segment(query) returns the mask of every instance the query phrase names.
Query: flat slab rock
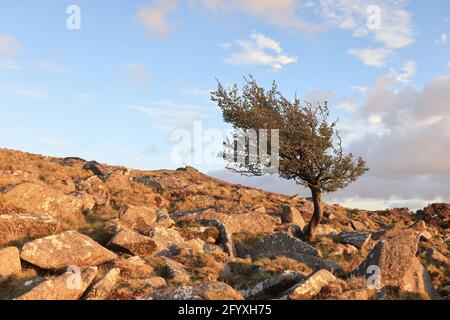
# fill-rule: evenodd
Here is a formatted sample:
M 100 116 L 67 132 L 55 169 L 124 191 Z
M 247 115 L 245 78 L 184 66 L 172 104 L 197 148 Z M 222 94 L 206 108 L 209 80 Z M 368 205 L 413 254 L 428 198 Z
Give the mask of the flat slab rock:
M 79 300 L 96 277 L 98 271 L 97 267 L 90 267 L 79 273 L 67 272 L 62 275 L 41 283 L 26 293 L 16 299 L 17 300 Z
M 314 269 L 326 269 L 330 271 L 334 271 L 342 269 L 342 267 L 330 261 L 321 258 L 318 250 L 310 245 L 283 232 L 281 232 L 263 237 L 255 243 L 249 246 L 245 245 L 246 246 L 237 245 L 237 255 L 240 257 L 244 257 L 248 255 L 254 259 L 264 256 L 266 257 L 283 256 L 296 260 L 309 266 Z
M 124 205 L 119 212 L 119 217 L 120 221 L 130 228 L 139 232 L 144 233 L 148 232 L 153 229 L 156 225 L 158 208 L 151 206 L 138 206 Z
M 178 283 L 186 283 L 190 281 L 191 279 L 183 264 L 166 257 L 162 257 L 163 261 L 164 260 L 168 278 Z
M 99 265 L 109 261 L 113 260 L 117 257 L 114 253 L 103 247 L 90 238 L 75 231 L 67 231 L 60 234 L 47 237 L 32 241 L 24 245 L 21 252 L 21 258 L 26 261 L 43 269 L 53 270 L 57 270 L 65 268 L 75 265 L 81 268 L 90 266 Z
M 374 248 L 368 256 L 354 272 L 358 276 L 364 276 L 368 279 L 373 273 L 373 265 L 379 269 L 381 277 L 381 286 L 399 286 L 403 278 L 412 264 L 412 261 L 415 257 L 418 249 L 419 237 L 419 232 L 412 230 L 399 230 L 392 233 L 391 236 L 380 241 L 376 244 Z
M 327 285 L 338 282 L 344 284 L 344 282 L 336 277 L 332 274 L 326 270 L 319 270 L 306 278 L 306 279 L 291 288 L 284 293 L 280 299 L 281 300 L 305 300 L 310 299 L 319 294 L 322 288 Z
M 93 285 L 91 287 L 87 293 L 85 297 L 86 300 L 106 300 L 109 296 L 112 290 L 117 283 L 121 279 L 120 275 L 121 271 L 120 268 L 113 268 L 100 280 Z
M 139 234 L 139 233 L 127 228 L 122 228 L 116 233 L 110 241 L 107 246 L 119 250 L 124 250 L 134 255 L 143 256 L 153 253 L 157 248 L 157 246 L 153 240 L 149 237 Z
M 240 291 L 241 294 L 247 299 L 258 299 L 262 297 L 263 300 L 268 295 L 274 295 L 274 289 L 280 289 L 280 287 L 286 289 L 291 287 L 295 284 L 306 278 L 305 274 L 298 272 L 287 270 L 283 272 L 275 275 L 260 282 Z
M 18 185 L 4 194 L 0 195 L 0 199 L 5 206 L 9 206 L 19 208 L 27 212 L 38 215 L 46 215 L 61 219 L 74 224 L 79 224 L 80 221 L 84 221 L 84 217 L 82 213 L 83 206 L 83 202 L 80 198 L 67 195 L 60 191 L 41 184 L 24 182 Z
M 226 214 L 210 210 L 184 215 L 176 220 L 181 221 L 213 220 L 216 219 L 223 223 L 231 234 L 243 232 L 254 234 L 268 233 L 272 233 L 281 222 L 281 219 L 267 214 L 255 212 L 232 214 Z
M 198 286 L 184 286 L 170 287 L 158 289 L 155 290 L 149 299 L 152 300 L 244 300 L 241 294 L 225 283 L 221 282 L 210 282 L 210 283 Z
M 367 232 L 342 232 L 334 237 L 334 241 L 345 244 L 349 244 L 354 246 L 360 249 L 366 245 L 370 239 L 371 238 L 371 234 Z
M 20 260 L 19 251 L 16 247 L 8 247 L 0 250 L 0 282 L 5 280 L 12 276 L 20 274 L 21 270 L 21 264 Z
M 427 270 L 417 257 L 413 257 L 411 264 L 408 270 L 405 275 L 402 279 L 400 285 L 400 289 L 409 292 L 418 294 L 422 299 L 439 299 L 440 295 L 434 287 L 431 279 L 429 274 Z
M 7 243 L 13 241 L 24 239 L 35 239 L 54 234 L 58 228 L 58 221 L 50 216 L 40 216 L 29 214 L 5 214 L 0 216 L 0 243 Z

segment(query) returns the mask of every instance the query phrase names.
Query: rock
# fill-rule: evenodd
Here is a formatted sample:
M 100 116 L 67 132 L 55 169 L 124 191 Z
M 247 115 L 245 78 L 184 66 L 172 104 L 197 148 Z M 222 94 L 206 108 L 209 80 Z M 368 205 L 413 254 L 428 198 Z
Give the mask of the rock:
M 8 279 L 9 277 L 20 274 L 22 270 L 21 265 L 19 251 L 16 247 L 8 247 L 0 250 L 0 282 Z
M 325 260 L 321 258 L 317 249 L 298 239 L 290 236 L 286 233 L 282 232 L 263 237 L 249 246 L 237 245 L 237 255 L 240 257 L 250 256 L 251 258 L 256 260 L 260 257 L 276 257 L 283 256 L 294 259 L 309 266 L 314 269 L 326 269 L 332 271 L 341 270 L 340 266 L 330 261 Z
M 85 163 L 87 161 L 83 159 L 78 157 L 66 157 L 61 159 L 60 160 L 61 164 L 66 165 L 73 165 L 81 163 Z
M 127 259 L 122 258 L 122 257 L 114 261 L 114 266 L 120 269 L 123 277 L 135 279 L 154 277 L 154 268 L 144 260 L 138 256 L 134 256 Z
M 163 257 L 165 263 L 165 267 L 167 275 L 167 277 L 177 283 L 185 283 L 190 282 L 191 279 L 184 266 L 180 263 L 169 258 L 165 257 Z
M 418 294 L 421 297 L 425 299 L 439 299 L 440 297 L 438 293 L 434 287 L 431 279 L 426 268 L 421 263 L 418 258 L 414 257 L 413 256 L 410 266 L 408 270 L 401 280 L 400 285 L 399 284 L 400 289 L 405 291 Z
M 113 268 L 100 280 L 90 287 L 85 297 L 86 300 L 107 300 L 112 290 L 117 283 L 120 279 L 120 268 Z
M 97 273 L 97 267 L 90 267 L 79 273 L 67 272 L 62 275 L 41 283 L 23 295 L 15 300 L 79 300 L 86 290 L 96 277 Z
M 53 270 L 57 270 L 65 268 L 75 265 L 81 268 L 95 265 L 99 265 L 115 259 L 116 255 L 112 252 L 101 246 L 90 238 L 75 231 L 67 231 L 60 234 L 47 237 L 32 241 L 24 245 L 21 252 L 21 258 L 26 261 L 43 269 Z
M 277 274 L 254 285 L 250 287 L 240 291 L 240 292 L 245 299 L 267 299 L 267 296 L 271 296 L 272 298 L 276 295 L 276 291 L 278 291 L 282 288 L 291 288 L 295 284 L 305 279 L 306 277 L 303 273 L 299 272 L 291 271 L 287 270 L 279 274 Z
M 148 233 L 148 237 L 155 243 L 156 247 L 154 254 L 164 255 L 166 254 L 170 254 L 170 251 L 177 247 L 178 245 L 182 245 L 185 241 L 183 237 L 176 230 L 162 227 L 156 227 Z
M 93 196 L 89 195 L 87 192 L 81 191 L 73 191 L 69 193 L 70 196 L 77 197 L 81 199 L 83 203 L 83 207 L 82 208 L 83 212 L 88 212 L 94 209 L 95 205 L 97 204 L 96 201 Z
M 151 277 L 143 280 L 145 280 L 145 285 L 156 288 L 166 287 L 167 285 L 167 284 L 164 278 L 160 277 Z
M 7 192 L 9 188 L 12 188 L 17 185 L 23 182 L 35 182 L 39 180 L 39 175 L 35 172 L 28 172 L 20 170 L 4 170 L 0 169 L 0 193 Z
M 358 248 L 354 247 L 353 245 L 347 244 L 344 249 L 344 254 L 346 254 L 350 256 L 352 256 L 358 253 L 359 252 Z
M 256 254 L 250 254 L 251 257 L 258 253 L 262 253 L 271 254 L 275 256 L 289 256 L 293 254 L 307 254 L 317 256 L 319 256 L 319 253 L 317 249 L 302 241 L 296 238 L 291 237 L 286 233 L 281 232 L 275 234 L 266 236 L 258 240 L 255 244 L 251 250 Z
M 265 214 L 266 213 L 266 209 L 264 205 L 258 204 L 255 205 L 250 208 L 250 211 L 257 213 Z
M 121 249 L 126 251 L 134 255 L 143 256 L 151 254 L 157 250 L 157 246 L 153 240 L 149 237 L 140 234 L 125 227 L 116 232 L 116 233 L 110 241 L 107 246 L 113 249 L 120 251 Z
M 133 177 L 132 180 L 151 189 L 155 192 L 159 193 L 163 193 L 164 191 L 164 189 L 159 182 L 155 181 L 153 177 L 148 175 L 143 175 L 145 176 Z
M 295 224 L 291 224 L 288 228 L 287 232 L 289 236 L 301 239 L 303 235 L 303 232 L 301 228 L 297 225 Z
M 257 213 L 257 212 L 233 214 L 226 214 L 210 210 L 203 211 L 184 215 L 178 218 L 178 221 L 187 221 L 210 220 L 218 220 L 223 223 L 231 234 L 243 232 L 254 234 L 264 234 L 273 233 L 276 228 L 281 222 L 280 218 L 274 217 L 267 214 Z
M 156 225 L 157 219 L 157 214 L 158 208 L 154 207 L 138 206 L 124 205 L 119 212 L 119 217 L 120 221 L 130 228 L 141 233 L 146 233 L 153 229 Z
M 84 170 L 90 171 L 95 175 L 99 177 L 104 180 L 105 180 L 108 178 L 108 174 L 106 171 L 98 162 L 94 161 L 88 161 L 83 167 Z
M 338 295 L 333 299 L 338 300 L 360 300 L 358 301 L 364 300 L 368 300 L 369 298 L 368 290 L 366 289 L 356 289 L 358 290 L 354 290 L 346 291 Z
M 417 211 L 417 215 L 430 225 L 436 227 L 444 229 L 450 229 L 450 204 L 444 203 L 435 203 L 431 204 L 422 210 Z
M 327 225 L 321 224 L 317 226 L 316 231 L 316 236 L 323 235 L 328 235 L 337 234 L 337 231 L 333 228 Z
M 212 246 L 207 245 L 203 240 L 199 239 L 190 239 L 192 240 L 188 240 L 181 244 L 176 245 L 177 251 L 184 251 L 189 253 L 190 254 L 202 254 Z
M 281 219 L 283 223 L 292 223 L 297 225 L 303 230 L 306 224 L 305 223 L 302 216 L 298 210 L 295 207 L 291 206 L 283 206 L 282 209 L 281 215 Z
M 371 238 L 371 234 L 367 232 L 342 232 L 334 237 L 334 241 L 345 244 L 349 244 L 354 246 L 360 249 L 366 245 L 370 239 Z
M 408 270 L 417 251 L 419 239 L 417 231 L 409 230 L 400 230 L 395 232 L 394 232 L 387 238 L 378 242 L 368 256 L 355 271 L 356 276 L 365 276 L 367 280 L 373 273 L 373 266 L 379 268 L 381 279 L 381 286 L 399 286 L 403 278 Z
M 420 220 L 409 227 L 408 229 L 418 231 L 419 233 L 419 238 L 422 240 L 429 241 L 433 237 L 429 231 L 427 230 L 426 223 L 422 220 Z
M 163 227 L 168 228 L 172 227 L 175 223 L 168 213 L 162 210 L 159 210 L 157 213 L 156 222 L 158 225 Z
M 49 216 L 60 219 L 73 225 L 78 225 L 85 221 L 82 213 L 83 205 L 83 201 L 77 197 L 69 196 L 57 190 L 41 184 L 35 183 L 30 183 L 26 182 L 18 185 L 4 194 L 0 195 L 0 201 L 3 205 L 17 208 L 34 215 Z
M 94 200 L 96 205 L 99 206 L 107 205 L 109 202 L 109 194 L 106 188 L 105 189 L 104 181 L 97 176 L 92 176 L 85 180 L 76 180 L 75 183 L 77 191 L 85 192 L 89 194 Z
M 449 263 L 449 259 L 441 253 L 435 249 L 433 248 L 429 248 L 426 253 L 426 257 L 430 259 L 438 262 L 444 264 L 448 265 Z
M 57 220 L 49 216 L 39 216 L 28 214 L 5 214 L 0 216 L 0 244 L 7 243 L 18 240 L 30 239 L 34 239 L 43 237 L 54 234 L 57 231 L 59 224 Z
M 234 243 L 232 237 L 232 235 L 227 228 L 223 223 L 216 219 L 212 219 L 214 220 L 201 220 L 196 222 L 209 226 L 216 227 L 219 231 L 220 235 L 219 239 L 218 244 L 221 245 L 225 252 L 229 254 L 231 257 L 235 257 L 236 253 Z
M 332 283 L 336 283 L 336 282 L 344 284 L 344 282 L 336 277 L 332 274 L 326 270 L 322 269 L 314 273 L 298 284 L 294 286 L 285 292 L 279 300 L 305 300 L 310 299 L 319 294 L 322 288 L 323 287 Z
M 354 230 L 359 231 L 365 231 L 367 229 L 365 225 L 361 222 L 356 220 L 352 220 L 351 222 L 351 226 L 352 226 Z
M 170 287 L 158 289 L 152 294 L 151 300 L 244 300 L 241 294 L 237 292 L 231 287 L 225 283 L 221 282 L 212 282 L 199 286 L 184 286 Z

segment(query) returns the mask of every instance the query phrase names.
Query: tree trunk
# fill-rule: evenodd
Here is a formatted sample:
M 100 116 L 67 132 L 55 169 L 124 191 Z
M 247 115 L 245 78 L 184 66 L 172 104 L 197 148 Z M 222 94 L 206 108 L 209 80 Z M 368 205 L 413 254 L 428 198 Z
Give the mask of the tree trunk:
M 321 190 L 318 188 L 310 188 L 312 195 L 313 202 L 314 208 L 314 212 L 312 217 L 309 223 L 305 229 L 304 231 L 305 237 L 307 241 L 311 241 L 315 239 L 315 232 L 317 227 L 320 223 L 322 219 L 323 215 L 322 203 L 321 198 Z

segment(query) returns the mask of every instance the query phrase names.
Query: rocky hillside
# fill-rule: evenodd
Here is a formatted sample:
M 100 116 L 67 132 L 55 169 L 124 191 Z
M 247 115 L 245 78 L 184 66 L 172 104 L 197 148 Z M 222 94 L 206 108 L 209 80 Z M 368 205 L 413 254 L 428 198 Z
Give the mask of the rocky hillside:
M 209 177 L 190 167 L 175 170 L 141 171 L 101 164 L 77 158 L 54 158 L 8 150 L 0 150 L 0 299 L 224 299 L 444 299 L 450 294 L 449 250 L 450 246 L 449 228 L 450 204 L 432 204 L 422 210 L 412 212 L 405 208 L 380 211 L 355 210 L 335 205 L 326 205 L 324 222 L 319 227 L 317 239 L 311 243 L 304 243 L 299 236 L 312 211 L 311 201 L 300 196 L 289 197 L 228 183 Z

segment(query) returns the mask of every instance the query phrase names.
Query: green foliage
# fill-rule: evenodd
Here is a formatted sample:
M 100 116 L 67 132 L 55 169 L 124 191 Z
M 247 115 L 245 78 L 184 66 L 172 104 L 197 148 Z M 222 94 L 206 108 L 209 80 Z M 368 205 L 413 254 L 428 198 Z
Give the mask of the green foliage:
M 258 85 L 250 75 L 250 79 L 244 78 L 245 83 L 241 91 L 236 84 L 229 89 L 224 88 L 219 81 L 217 91 L 212 92 L 212 100 L 221 108 L 224 121 L 231 124 L 235 129 L 252 130 L 267 129 L 278 129 L 280 141 L 279 160 L 279 173 L 282 178 L 291 179 L 304 186 L 317 191 L 332 192 L 345 187 L 367 171 L 366 163 L 361 157 L 355 158 L 352 153 L 344 154 L 342 142 L 336 127 L 337 121 L 329 121 L 329 110 L 326 102 L 315 106 L 307 102 L 303 103 L 296 97 L 291 101 L 285 98 L 280 92 L 275 82 L 268 91 Z M 254 175 L 264 175 L 260 165 L 247 161 L 240 165 L 237 171 L 243 174 Z M 228 152 L 234 152 L 234 144 L 225 144 Z

